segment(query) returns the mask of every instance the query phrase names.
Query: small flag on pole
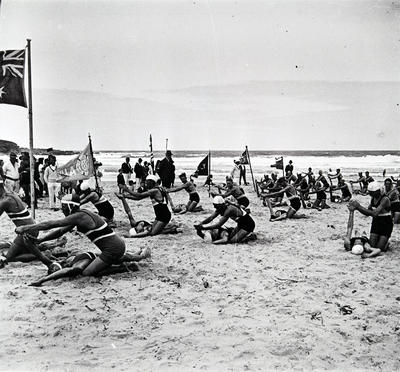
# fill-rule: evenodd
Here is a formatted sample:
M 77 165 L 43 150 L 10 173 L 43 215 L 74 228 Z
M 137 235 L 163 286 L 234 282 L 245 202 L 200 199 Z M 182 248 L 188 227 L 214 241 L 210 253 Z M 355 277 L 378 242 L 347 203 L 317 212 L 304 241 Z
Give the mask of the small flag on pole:
M 283 157 L 277 157 L 279 158 L 275 158 L 275 164 L 272 164 L 271 167 L 275 167 L 277 169 L 282 169 L 283 171 Z
M 244 165 L 248 165 L 249 163 L 249 159 L 248 154 L 246 149 L 242 154 L 239 160 L 240 164 Z
M 94 166 L 93 157 L 90 148 L 89 143 L 82 152 L 77 156 L 68 162 L 64 165 L 60 166 L 57 170 L 59 178 L 58 180 L 59 182 L 88 179 L 94 175 Z
M 9 104 L 27 107 L 25 95 L 24 82 L 25 48 L 21 50 L 12 50 L 0 51 L 0 104 Z
M 195 173 L 197 175 L 203 176 L 206 175 L 206 177 L 209 173 L 209 155 L 207 155 L 199 164 Z

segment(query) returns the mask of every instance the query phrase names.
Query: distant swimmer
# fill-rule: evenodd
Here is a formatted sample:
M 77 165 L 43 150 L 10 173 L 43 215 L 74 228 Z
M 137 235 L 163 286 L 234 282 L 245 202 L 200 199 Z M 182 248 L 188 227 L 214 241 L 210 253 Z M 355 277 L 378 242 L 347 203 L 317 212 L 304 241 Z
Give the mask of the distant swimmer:
M 189 200 L 186 205 L 186 208 L 180 212 L 182 214 L 188 212 L 195 212 L 199 202 L 200 202 L 200 197 L 196 189 L 195 185 L 192 181 L 187 179 L 187 176 L 185 172 L 184 172 L 179 175 L 180 181 L 181 179 L 182 185 L 180 186 L 175 187 L 165 190 L 169 193 L 172 193 L 184 190 L 189 194 Z M 203 210 L 202 208 L 198 210 Z
M 125 243 L 123 239 L 116 234 L 100 216 L 90 211 L 84 209 L 80 209 L 80 203 L 79 196 L 74 193 L 63 196 L 61 201 L 62 211 L 66 217 L 62 219 L 49 221 L 17 227 L 16 234 L 36 234 L 40 231 L 55 229 L 42 238 L 41 241 L 53 240 L 62 236 L 66 233 L 71 231 L 76 227 L 78 232 L 82 233 L 89 239 L 99 248 L 101 252 L 100 256 L 95 258 L 82 272 L 82 275 L 87 276 L 97 275 L 113 264 L 119 262 L 125 253 Z
M 271 214 L 271 221 L 277 221 L 282 220 L 288 218 L 293 218 L 298 210 L 299 210 L 301 206 L 301 202 L 300 198 L 297 194 L 295 187 L 293 185 L 289 184 L 285 177 L 280 177 L 282 178 L 278 179 L 277 186 L 281 189 L 275 192 L 269 193 L 265 193 L 261 194 L 265 199 L 270 210 Z M 288 210 L 281 211 L 278 215 L 272 211 L 272 207 L 269 199 L 281 194 L 285 192 L 290 204 L 290 206 Z
M 81 193 L 80 196 L 80 201 L 81 205 L 90 202 L 93 204 L 98 211 L 98 214 L 105 219 L 107 223 L 112 224 L 114 215 L 114 209 L 109 200 L 104 197 L 102 193 L 91 189 L 89 183 L 84 181 L 80 186 Z
M 358 211 L 364 215 L 372 217 L 372 221 L 369 240 L 372 248 L 378 248 L 383 252 L 386 252 L 393 228 L 393 222 L 391 212 L 391 206 L 389 196 L 384 195 L 378 182 L 374 181 L 369 184 L 368 191 L 371 197 L 370 205 L 366 208 L 360 205 L 358 201 L 352 199 L 349 203 L 349 209 Z
M 1 266 L 7 263 L 16 261 L 27 262 L 38 259 L 49 268 L 50 271 L 57 268 L 54 260 L 43 253 L 42 251 L 54 248 L 65 244 L 65 239 L 52 245 L 44 245 L 38 246 L 37 241 L 38 231 L 37 231 L 30 234 L 18 235 L 11 244 L 3 244 L 3 248 L 7 248 L 7 252 L 4 256 L 0 256 Z M 21 226 L 36 224 L 26 206 L 21 199 L 16 193 L 6 191 L 2 180 L 0 180 L 0 216 L 5 212 L 17 228 Z
M 150 232 L 152 228 L 153 224 L 147 221 L 143 220 L 136 221 L 129 206 L 127 202 L 124 194 L 114 194 L 120 199 L 123 205 L 125 211 L 129 219 L 131 228 L 129 231 L 129 234 L 122 235 L 127 238 L 135 237 L 137 234 L 145 232 Z M 177 224 L 168 223 L 164 228 L 160 234 L 174 234 L 182 232 L 182 231 Z
M 226 181 L 226 191 L 224 194 L 220 194 L 212 192 L 209 194 L 214 197 L 219 195 L 223 197 L 224 198 L 226 198 L 231 195 L 236 199 L 239 204 L 245 208 L 249 207 L 249 200 L 246 196 L 243 189 L 239 186 L 235 184 L 234 183 L 232 178 L 227 178 Z
M 147 191 L 140 193 L 134 192 L 125 187 L 124 191 L 128 193 L 125 197 L 135 200 L 140 200 L 149 197 L 151 200 L 154 209 L 155 215 L 155 220 L 150 231 L 145 231 L 141 232 L 134 236 L 135 238 L 139 238 L 147 236 L 154 236 L 162 233 L 163 230 L 171 220 L 171 213 L 167 205 L 168 201 L 167 193 L 164 188 L 157 184 L 158 178 L 153 175 L 148 175 L 146 178 L 146 185 Z
M 390 201 L 391 205 L 391 211 L 394 224 L 399 224 L 400 222 L 400 201 L 398 188 L 393 186 L 393 183 L 391 178 L 387 178 L 384 182 L 384 195 L 388 197 Z
M 241 208 L 241 206 L 227 202 L 222 196 L 218 195 L 213 198 L 213 204 L 215 211 L 207 218 L 199 224 L 193 225 L 197 231 L 199 236 L 203 237 L 202 235 L 203 231 L 213 231 L 221 229 L 226 222 L 231 219 L 237 223 L 236 228 L 230 232 L 229 236 L 220 234 L 219 239 L 214 240 L 213 244 L 239 243 L 245 241 L 251 233 L 252 234 L 255 228 L 255 222 L 247 211 Z M 216 223 L 210 224 L 216 217 L 220 217 Z
M 362 258 L 371 258 L 376 256 L 380 254 L 381 250 L 377 248 L 372 248 L 369 240 L 364 231 L 362 235 L 358 234 L 358 230 L 355 230 L 354 235 L 352 234 L 353 230 L 354 218 L 354 210 L 348 207 L 350 211 L 349 212 L 349 216 L 346 235 L 344 239 L 344 249 L 356 255 L 361 255 Z

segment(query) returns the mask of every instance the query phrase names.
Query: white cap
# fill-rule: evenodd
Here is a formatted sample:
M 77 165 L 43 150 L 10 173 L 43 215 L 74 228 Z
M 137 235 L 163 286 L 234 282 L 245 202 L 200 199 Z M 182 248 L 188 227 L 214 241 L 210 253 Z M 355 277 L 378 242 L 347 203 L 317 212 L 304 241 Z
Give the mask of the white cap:
M 368 191 L 375 192 L 375 191 L 379 191 L 381 188 L 381 186 L 378 181 L 374 181 L 368 184 Z
M 362 245 L 358 244 L 352 247 L 351 253 L 357 255 L 361 255 L 364 251 L 364 249 Z
M 133 227 L 129 230 L 129 234 L 131 237 L 137 235 L 136 229 Z
M 85 181 L 81 183 L 80 187 L 81 191 L 85 191 L 89 189 L 90 189 L 90 185 L 88 181 Z
M 225 201 L 223 197 L 219 195 L 218 195 L 214 197 L 213 200 L 213 204 L 218 205 L 226 204 L 225 203 Z
M 155 175 L 148 175 L 146 178 L 146 180 L 150 180 L 156 183 L 157 183 L 158 179 Z

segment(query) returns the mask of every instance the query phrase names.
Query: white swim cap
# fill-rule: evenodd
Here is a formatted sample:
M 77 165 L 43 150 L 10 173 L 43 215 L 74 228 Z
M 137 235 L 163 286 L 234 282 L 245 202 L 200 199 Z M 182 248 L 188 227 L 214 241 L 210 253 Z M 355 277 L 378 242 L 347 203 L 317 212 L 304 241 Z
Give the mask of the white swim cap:
M 80 187 L 81 191 L 85 191 L 89 189 L 90 189 L 90 185 L 88 181 L 85 181 L 81 183 Z
M 220 205 L 225 204 L 225 201 L 223 197 L 219 195 L 218 195 L 214 197 L 213 200 L 213 204 L 216 205 Z
M 150 180 L 156 183 L 157 183 L 158 179 L 155 175 L 148 175 L 146 178 L 146 180 Z
M 61 200 L 61 204 L 68 204 L 78 206 L 80 206 L 79 197 L 75 194 L 66 194 L 68 195 L 64 195 Z
M 362 245 L 358 244 L 352 247 L 351 253 L 357 255 L 361 255 L 364 251 L 364 249 Z
M 137 235 L 137 233 L 134 227 L 132 227 L 129 231 L 129 235 L 132 237 L 136 235 Z
M 381 189 L 381 185 L 376 181 L 374 181 L 368 184 L 368 191 L 374 192 L 379 190 Z

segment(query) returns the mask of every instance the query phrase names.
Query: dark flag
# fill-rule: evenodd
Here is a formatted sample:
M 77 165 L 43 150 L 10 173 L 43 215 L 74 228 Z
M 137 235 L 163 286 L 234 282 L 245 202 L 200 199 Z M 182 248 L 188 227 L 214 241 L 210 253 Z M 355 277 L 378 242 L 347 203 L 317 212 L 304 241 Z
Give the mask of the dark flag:
M 278 169 L 282 169 L 283 171 L 283 157 L 277 157 L 279 158 L 275 158 L 275 164 L 272 164 L 271 167 L 274 167 Z
M 204 176 L 209 174 L 208 164 L 209 166 L 209 155 L 207 155 L 199 164 L 195 173 L 197 175 Z
M 153 147 L 152 140 L 152 136 L 150 133 L 150 146 L 149 144 L 150 150 L 150 160 L 151 170 L 151 174 L 154 174 L 155 172 L 154 160 Z
M 12 50 L 0 51 L 0 104 L 10 104 L 27 107 L 24 88 L 24 75 L 25 53 L 25 49 L 21 50 Z
M 248 154 L 246 149 L 242 154 L 239 160 L 240 164 L 244 165 L 248 165 L 249 163 L 249 159 Z

